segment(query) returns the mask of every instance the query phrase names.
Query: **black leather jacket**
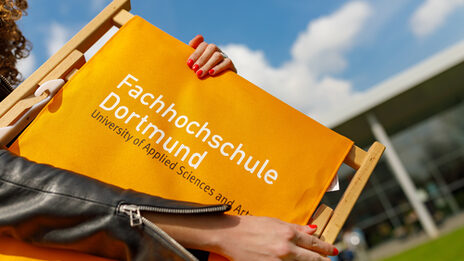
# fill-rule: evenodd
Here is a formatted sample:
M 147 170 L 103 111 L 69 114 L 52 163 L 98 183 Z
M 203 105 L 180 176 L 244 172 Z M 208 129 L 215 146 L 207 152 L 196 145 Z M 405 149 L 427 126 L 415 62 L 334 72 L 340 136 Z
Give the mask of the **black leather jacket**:
M 203 205 L 169 200 L 115 187 L 78 174 L 48 166 L 31 162 L 23 158 L 16 156 L 5 150 L 0 150 L 0 235 L 14 237 L 41 246 L 75 250 L 101 256 L 122 260 L 196 260 L 196 258 L 155 225 L 141 215 L 139 211 L 151 211 L 159 213 L 176 213 L 186 215 L 191 215 L 203 213 L 221 213 L 229 209 L 229 205 Z

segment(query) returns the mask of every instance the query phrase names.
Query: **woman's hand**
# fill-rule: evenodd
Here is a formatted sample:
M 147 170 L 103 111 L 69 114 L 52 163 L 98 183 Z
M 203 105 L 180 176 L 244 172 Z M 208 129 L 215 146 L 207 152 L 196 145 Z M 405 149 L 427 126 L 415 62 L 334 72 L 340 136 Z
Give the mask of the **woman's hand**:
M 229 58 L 214 44 L 209 44 L 205 42 L 202 35 L 196 35 L 188 44 L 195 49 L 195 50 L 187 60 L 187 64 L 197 75 L 199 79 L 207 75 L 214 76 L 219 74 L 224 71 L 229 70 L 236 72 L 235 67 L 230 58 Z
M 219 241 L 220 253 L 236 261 L 243 260 L 331 260 L 321 255 L 335 255 L 339 253 L 333 245 L 327 243 L 312 235 L 316 231 L 316 227 L 303 226 L 287 223 L 274 218 L 248 216 L 234 217 L 240 219 L 238 224 L 225 230 L 223 234 L 224 238 Z
M 312 235 L 317 227 L 303 226 L 287 223 L 274 218 L 249 216 L 211 215 L 188 216 L 155 214 L 147 213 L 147 217 L 158 225 L 180 243 L 188 248 L 199 249 L 217 253 L 235 261 L 250 260 L 305 260 L 311 261 L 330 260 L 324 255 L 337 255 L 338 251 L 334 246 L 323 241 Z

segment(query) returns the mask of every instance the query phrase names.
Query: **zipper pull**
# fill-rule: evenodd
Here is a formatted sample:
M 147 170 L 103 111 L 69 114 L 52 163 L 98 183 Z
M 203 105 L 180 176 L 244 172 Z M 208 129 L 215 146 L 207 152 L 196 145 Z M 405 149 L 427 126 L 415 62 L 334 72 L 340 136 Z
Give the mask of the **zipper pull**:
M 138 205 L 132 205 L 124 204 L 120 206 L 119 211 L 126 214 L 130 217 L 130 223 L 131 227 L 137 226 L 142 224 L 143 223 L 141 214 L 140 213 L 140 207 L 136 206 Z

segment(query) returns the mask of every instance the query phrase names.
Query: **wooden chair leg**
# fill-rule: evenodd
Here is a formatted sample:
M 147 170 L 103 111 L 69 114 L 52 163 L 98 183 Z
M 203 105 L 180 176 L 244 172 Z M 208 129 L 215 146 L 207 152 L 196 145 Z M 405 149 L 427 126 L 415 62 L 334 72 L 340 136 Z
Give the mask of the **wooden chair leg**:
M 351 211 L 358 198 L 365 186 L 369 178 L 385 149 L 385 146 L 378 142 L 375 142 L 370 148 L 367 153 L 367 157 L 365 157 L 364 162 L 361 163 L 359 168 L 355 174 L 348 187 L 336 207 L 328 223 L 321 236 L 326 242 L 332 243 L 334 242 Z
M 316 211 L 310 220 L 309 223 L 317 226 L 317 230 L 314 234 L 315 236 L 320 237 L 325 228 L 329 221 L 332 216 L 333 212 L 332 208 L 331 208 L 324 204 L 321 204 L 317 209 Z

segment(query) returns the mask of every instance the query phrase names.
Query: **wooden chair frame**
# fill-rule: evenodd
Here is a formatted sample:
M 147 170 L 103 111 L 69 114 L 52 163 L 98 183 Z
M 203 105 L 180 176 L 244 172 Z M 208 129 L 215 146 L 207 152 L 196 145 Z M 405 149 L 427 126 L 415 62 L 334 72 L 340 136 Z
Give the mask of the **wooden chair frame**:
M 0 103 L 0 128 L 8 126 L 14 122 L 28 109 L 41 100 L 45 99 L 48 95 L 34 96 L 33 94 L 38 86 L 49 80 L 61 78 L 67 81 L 85 63 L 84 54 L 97 40 L 113 26 L 120 27 L 130 20 L 133 16 L 130 12 L 130 0 L 114 0 L 109 5 L 70 40 L 55 54 L 51 57 Z M 354 145 L 343 162 L 357 171 L 334 210 L 324 205 L 319 206 L 310 222 L 319 226 L 315 234 L 327 242 L 333 243 L 341 229 L 386 147 L 376 141 L 367 152 Z M 37 115 L 32 115 L 16 128 L 5 143 L 12 141 Z

